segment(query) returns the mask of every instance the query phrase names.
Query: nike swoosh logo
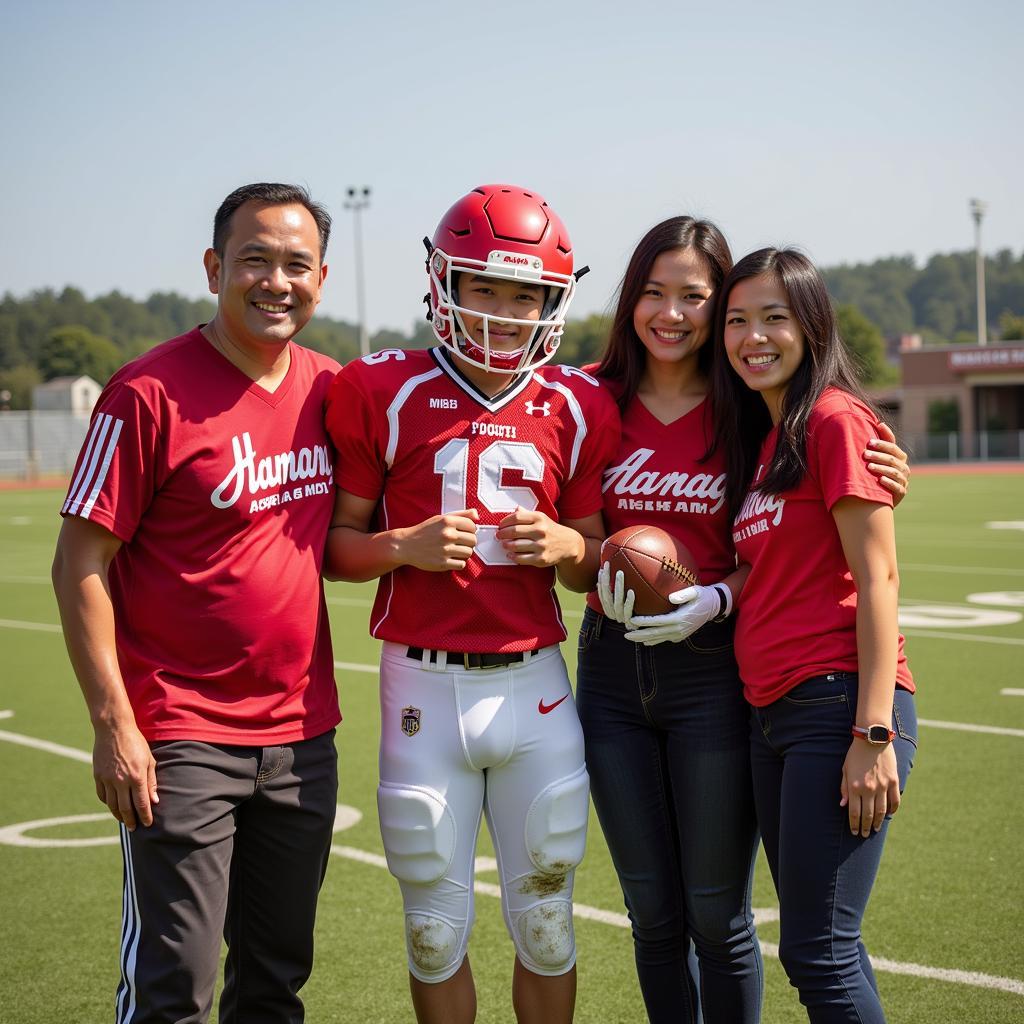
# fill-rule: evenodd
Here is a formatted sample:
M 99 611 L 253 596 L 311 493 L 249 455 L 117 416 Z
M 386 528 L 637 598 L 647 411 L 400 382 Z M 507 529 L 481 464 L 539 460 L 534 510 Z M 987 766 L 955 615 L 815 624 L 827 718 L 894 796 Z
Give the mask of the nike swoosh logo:
M 567 694 L 548 706 L 544 704 L 543 698 L 540 699 L 538 703 L 538 710 L 540 714 L 544 715 L 549 713 L 567 698 L 568 694 Z

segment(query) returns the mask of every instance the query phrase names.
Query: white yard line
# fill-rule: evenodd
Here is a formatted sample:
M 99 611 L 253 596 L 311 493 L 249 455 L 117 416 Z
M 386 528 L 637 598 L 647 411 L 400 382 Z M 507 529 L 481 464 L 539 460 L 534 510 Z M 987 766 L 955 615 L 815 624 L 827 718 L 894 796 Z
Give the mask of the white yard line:
M 968 986 L 1005 991 L 1024 997 L 1024 981 L 1017 979 L 947 968 L 940 968 L 873 957 L 872 964 L 876 970 Z M 91 755 L 83 751 L 27 736 L 0 731 L 0 741 L 7 741 L 31 747 L 86 763 L 91 763 Z M 623 928 L 630 927 L 627 915 L 582 904 L 574 904 L 574 916 Z M 386 870 L 386 860 L 383 855 L 348 846 L 332 845 L 330 853 L 355 861 Z M 754 908 L 755 919 L 759 925 L 778 920 L 778 910 L 774 908 Z M 475 881 L 474 890 L 484 895 L 500 898 L 500 887 L 491 882 Z M 778 944 L 761 941 L 762 954 L 778 959 Z M 956 727 L 949 723 L 922 723 L 950 727 Z
M 379 673 L 379 665 L 371 665 L 339 661 L 335 661 L 333 666 L 337 669 L 348 671 L 373 674 L 375 675 Z
M 902 630 L 904 635 L 928 638 L 946 639 L 964 642 L 973 642 L 999 645 L 1024 646 L 1024 638 L 1004 637 L 989 635 L 980 635 L 957 632 L 908 627 Z
M 93 757 L 90 753 L 45 740 L 6 731 L 0 729 L 0 740 L 27 747 L 40 750 L 91 765 Z
M 950 722 L 920 718 L 917 724 L 935 728 L 958 731 L 1024 738 L 1024 729 L 1017 729 L 968 723 Z
M 957 566 L 934 564 L 905 562 L 900 559 L 899 566 L 900 571 L 910 570 L 939 573 L 962 574 L 975 576 L 982 575 L 1000 575 L 1024 577 L 1024 570 L 1001 567 L 969 566 Z
M 61 632 L 61 626 L 45 623 L 31 622 L 16 620 L 0 619 L 0 628 L 20 629 L 25 630 L 57 633 Z
M 1000 694 L 1004 696 L 1024 697 L 1024 689 L 1016 688 L 1004 688 L 1000 690 Z
M 969 723 L 946 722 L 919 718 L 919 723 L 932 727 L 969 732 L 1020 737 L 1024 737 L 1024 730 Z M 905 634 L 912 636 L 936 637 L 1006 644 L 1024 645 L 1024 639 L 997 637 L 971 637 L 937 631 L 909 630 Z M 0 628 L 21 629 L 57 633 L 62 630 L 60 626 L 50 624 L 0 619 Z M 333 666 L 339 670 L 374 675 L 378 674 L 379 666 L 375 664 L 368 664 L 340 661 L 336 661 Z

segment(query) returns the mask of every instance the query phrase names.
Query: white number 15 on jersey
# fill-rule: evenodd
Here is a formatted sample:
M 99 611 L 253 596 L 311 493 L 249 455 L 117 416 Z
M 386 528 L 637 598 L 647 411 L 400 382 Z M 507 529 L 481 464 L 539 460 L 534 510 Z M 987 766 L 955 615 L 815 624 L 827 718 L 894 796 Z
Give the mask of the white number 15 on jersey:
M 527 442 L 494 441 L 479 454 L 477 494 L 480 504 L 492 513 L 507 514 L 519 507 L 532 511 L 537 507 L 537 495 L 527 486 L 502 486 L 502 472 L 507 469 L 522 471 L 524 480 L 542 482 L 544 473 L 544 460 L 535 445 Z M 457 512 L 472 506 L 467 497 L 467 472 L 469 439 L 452 439 L 436 453 L 433 470 L 442 476 L 441 514 Z M 498 526 L 478 526 L 475 553 L 486 565 L 515 564 L 495 536 Z

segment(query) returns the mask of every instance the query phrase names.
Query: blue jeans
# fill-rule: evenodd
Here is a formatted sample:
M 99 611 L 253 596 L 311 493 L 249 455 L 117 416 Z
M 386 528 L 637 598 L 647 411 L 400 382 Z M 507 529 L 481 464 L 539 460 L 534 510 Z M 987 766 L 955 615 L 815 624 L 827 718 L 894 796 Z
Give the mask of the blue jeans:
M 706 1024 L 756 1024 L 760 1012 L 763 970 L 752 919 L 750 894 L 757 839 L 749 769 L 749 717 L 732 652 L 732 623 L 707 625 L 687 641 L 646 647 L 624 639 L 624 626 L 587 609 L 580 635 L 577 704 L 584 733 L 592 796 L 623 891 L 632 926 L 638 978 L 650 1021 L 683 1024 L 697 1020 L 698 1000 L 686 962 L 691 937 L 696 948 L 700 970 L 700 1004 Z
M 839 806 L 842 765 L 850 747 L 857 700 L 857 677 L 855 673 L 837 672 L 808 679 L 767 707 L 753 708 L 751 747 L 756 807 L 766 854 L 780 902 L 780 960 L 814 1024 L 884 1024 L 885 1020 L 868 956 L 861 940 L 861 923 L 881 857 L 888 823 L 865 839 L 851 834 L 847 811 Z M 905 690 L 896 689 L 891 727 L 898 732 L 893 744 L 902 792 L 916 751 L 917 727 L 913 696 Z

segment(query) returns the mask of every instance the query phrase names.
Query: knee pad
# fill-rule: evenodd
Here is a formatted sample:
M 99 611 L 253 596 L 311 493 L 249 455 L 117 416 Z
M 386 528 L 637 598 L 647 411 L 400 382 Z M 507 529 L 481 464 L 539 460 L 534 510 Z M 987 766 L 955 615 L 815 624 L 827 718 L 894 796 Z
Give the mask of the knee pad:
M 565 885 L 568 873 L 581 862 L 584 854 L 589 810 L 589 776 L 582 766 L 575 775 L 553 782 L 536 797 L 527 814 L 525 829 L 525 838 L 529 858 L 538 871 L 519 888 L 523 894 L 531 892 L 541 896 L 552 895 Z M 538 887 L 530 890 L 531 879 Z M 548 876 L 547 883 L 540 876 Z
M 426 914 L 412 913 L 406 915 L 406 938 L 410 971 L 418 980 L 428 983 L 438 983 L 446 980 L 454 974 L 460 965 L 464 956 L 464 938 L 455 927 L 443 919 Z
M 444 799 L 433 790 L 423 787 L 400 786 L 381 783 L 377 793 L 380 828 L 389 871 L 400 881 L 418 884 L 430 884 L 442 878 L 450 867 L 456 844 L 456 827 L 454 818 Z
M 560 899 L 536 904 L 519 916 L 516 926 L 515 944 L 521 961 L 531 972 L 546 975 L 555 975 L 565 973 L 575 964 L 575 944 L 571 900 Z
M 557 975 L 567 972 L 576 961 L 571 899 L 572 873 L 584 856 L 589 807 L 589 778 L 583 766 L 575 774 L 552 783 L 537 796 L 526 815 L 525 836 L 528 855 L 535 870 L 518 880 L 507 895 L 510 930 L 520 959 L 531 972 L 545 975 Z

